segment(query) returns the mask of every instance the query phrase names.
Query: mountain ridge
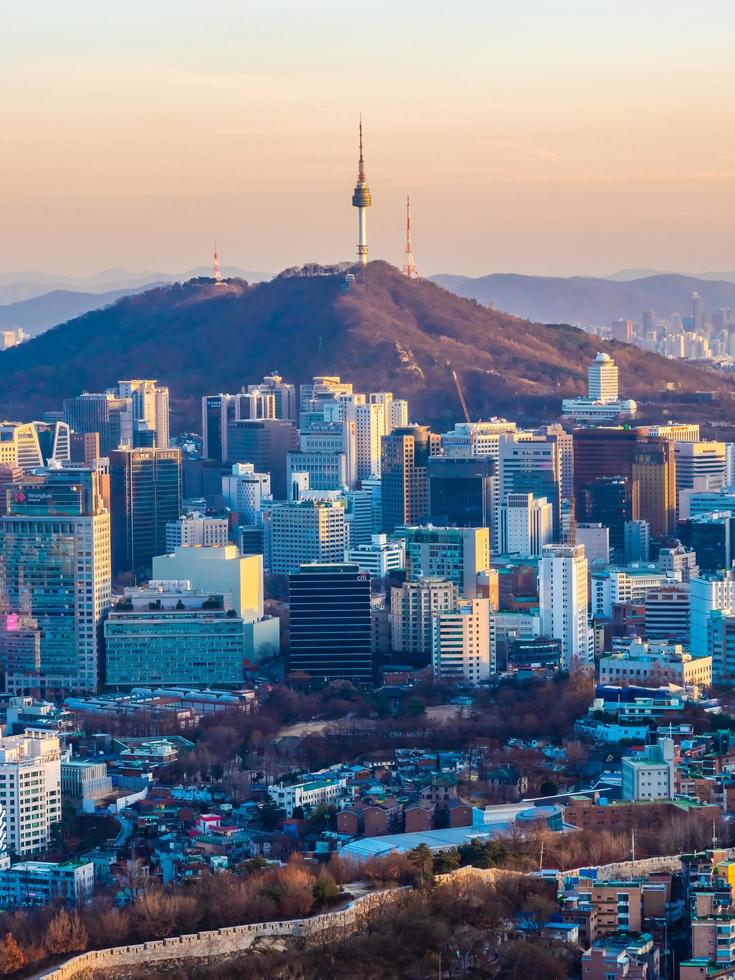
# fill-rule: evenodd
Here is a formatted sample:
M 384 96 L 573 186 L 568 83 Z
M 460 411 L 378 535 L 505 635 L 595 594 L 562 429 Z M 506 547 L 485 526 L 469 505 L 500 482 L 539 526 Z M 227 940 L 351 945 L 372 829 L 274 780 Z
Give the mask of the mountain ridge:
M 728 398 L 735 388 L 734 382 L 711 370 L 661 358 L 627 345 L 602 342 L 574 327 L 546 325 L 522 320 L 462 298 L 427 280 L 408 280 L 385 262 L 373 262 L 350 283 L 342 270 L 292 270 L 257 286 L 235 279 L 220 287 L 205 278 L 142 292 L 63 324 L 20 346 L 0 354 L 0 413 L 7 418 L 37 418 L 44 410 L 60 408 L 62 399 L 86 390 L 101 390 L 123 377 L 155 377 L 170 387 L 173 411 L 172 432 L 187 426 L 198 427 L 200 396 L 217 391 L 233 391 L 275 369 L 294 384 L 307 381 L 315 374 L 340 374 L 359 390 L 389 390 L 409 400 L 412 418 L 448 425 L 461 415 L 449 365 L 459 373 L 473 419 L 504 414 L 531 421 L 557 417 L 563 397 L 585 392 L 587 367 L 599 349 L 613 353 L 620 367 L 622 394 L 649 405 L 656 417 L 687 401 L 686 391 L 713 390 Z
M 691 310 L 691 293 L 696 290 L 702 297 L 705 310 L 709 312 L 723 308 L 735 308 L 735 283 L 703 279 L 677 274 L 661 274 L 633 280 L 619 280 L 577 276 L 566 278 L 498 273 L 476 278 L 440 274 L 431 280 L 461 295 L 498 308 L 519 316 L 543 322 L 577 323 L 584 326 L 606 325 L 613 319 L 631 319 L 639 323 L 642 310 L 654 309 L 659 317 L 669 317 L 674 313 L 688 315 Z

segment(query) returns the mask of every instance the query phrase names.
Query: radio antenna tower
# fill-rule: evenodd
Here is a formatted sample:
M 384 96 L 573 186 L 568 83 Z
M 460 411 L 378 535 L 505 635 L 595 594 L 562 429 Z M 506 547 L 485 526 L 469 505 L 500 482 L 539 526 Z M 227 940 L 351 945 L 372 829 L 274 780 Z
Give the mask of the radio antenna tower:
M 214 245 L 213 262 L 213 278 L 216 286 L 224 285 L 223 278 L 220 270 L 217 246 L 216 241 Z
M 414 262 L 411 235 L 410 212 L 410 199 L 407 195 L 406 202 L 406 233 L 405 262 L 402 271 L 407 278 L 414 279 L 418 278 L 418 272 Z

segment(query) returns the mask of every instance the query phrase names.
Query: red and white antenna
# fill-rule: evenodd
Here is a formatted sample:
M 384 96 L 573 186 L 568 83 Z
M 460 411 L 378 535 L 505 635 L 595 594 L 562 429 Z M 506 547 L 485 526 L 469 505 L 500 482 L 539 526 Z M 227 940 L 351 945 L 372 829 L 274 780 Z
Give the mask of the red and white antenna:
M 414 279 L 418 278 L 418 272 L 414 262 L 411 236 L 410 213 L 410 199 L 407 195 L 406 202 L 406 235 L 405 262 L 402 271 L 407 278 Z
M 214 245 L 213 262 L 213 278 L 216 286 L 223 285 L 223 278 L 220 270 L 217 246 L 216 241 Z

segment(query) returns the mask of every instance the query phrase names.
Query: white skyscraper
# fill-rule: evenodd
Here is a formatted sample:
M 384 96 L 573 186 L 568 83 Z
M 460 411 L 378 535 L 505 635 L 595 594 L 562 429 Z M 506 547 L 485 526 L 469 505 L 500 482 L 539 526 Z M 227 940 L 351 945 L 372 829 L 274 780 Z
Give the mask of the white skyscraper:
M 306 499 L 302 501 L 276 504 L 265 513 L 265 565 L 267 570 L 275 574 L 286 574 L 297 572 L 301 564 L 343 562 L 348 542 L 344 502 Z
M 59 738 L 50 732 L 28 729 L 23 735 L 0 737 L 0 802 L 7 819 L 7 840 L 9 849 L 19 856 L 23 856 L 45 851 L 51 843 L 51 827 L 61 821 L 60 745 Z
M 605 353 L 598 353 L 595 360 L 588 368 L 588 398 L 593 401 L 606 403 L 617 401 L 619 394 L 619 374 L 618 369 L 611 357 Z
M 226 507 L 232 512 L 237 514 L 238 523 L 252 526 L 259 523 L 263 505 L 272 500 L 270 473 L 256 473 L 253 463 L 234 463 L 230 473 L 222 477 L 222 493 Z
M 155 431 L 156 448 L 169 448 L 169 388 L 160 386 L 156 380 L 146 379 L 118 380 L 116 395 L 120 398 L 130 398 L 132 403 L 133 431 Z
M 205 516 L 197 511 L 181 516 L 175 521 L 166 523 L 166 551 L 171 552 L 178 546 L 192 547 L 197 546 L 223 546 L 229 543 L 228 519 Z
M 730 613 L 735 610 L 735 572 L 729 570 L 712 576 L 692 578 L 689 584 L 690 594 L 690 651 L 693 656 L 706 656 L 708 652 L 708 622 L 710 614 L 714 609 Z
M 488 679 L 495 668 L 491 635 L 491 617 L 490 600 L 482 598 L 477 598 L 470 600 L 460 600 L 454 611 L 437 613 L 433 619 L 432 663 L 435 675 L 440 678 L 458 680 L 476 684 Z
M 542 635 L 561 641 L 562 663 L 566 669 L 588 662 L 590 649 L 588 619 L 588 565 L 583 545 L 546 545 L 543 550 L 539 570 L 539 599 Z
M 500 554 L 517 554 L 523 557 L 536 557 L 541 555 L 542 548 L 553 540 L 553 507 L 545 497 L 536 498 L 530 493 L 509 493 L 500 507 L 499 535 L 500 541 L 499 550 Z

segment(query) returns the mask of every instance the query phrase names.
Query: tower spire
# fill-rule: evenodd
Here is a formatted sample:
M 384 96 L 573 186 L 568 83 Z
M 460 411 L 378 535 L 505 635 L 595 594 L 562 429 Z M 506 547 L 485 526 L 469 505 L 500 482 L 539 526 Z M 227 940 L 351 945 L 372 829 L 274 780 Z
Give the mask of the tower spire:
M 406 196 L 406 233 L 405 262 L 402 271 L 407 278 L 414 279 L 418 278 L 418 272 L 414 262 L 411 235 L 410 212 L 410 197 Z
M 357 182 L 352 197 L 352 205 L 358 209 L 358 243 L 357 247 L 358 265 L 363 267 L 367 265 L 368 257 L 366 222 L 366 210 L 372 203 L 371 195 L 366 181 L 363 151 L 363 140 L 362 121 L 360 116 L 359 127 L 359 158 Z
M 213 263 L 213 278 L 216 286 L 223 285 L 223 278 L 220 270 L 217 246 L 216 240 L 214 244 Z

